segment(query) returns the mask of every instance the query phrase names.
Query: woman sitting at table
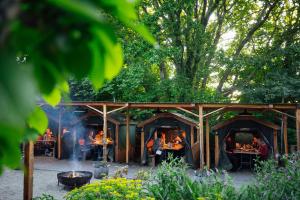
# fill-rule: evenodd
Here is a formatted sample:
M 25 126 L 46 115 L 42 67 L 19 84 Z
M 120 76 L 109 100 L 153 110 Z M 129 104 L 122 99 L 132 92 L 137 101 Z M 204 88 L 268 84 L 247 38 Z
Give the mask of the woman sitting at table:
M 268 156 L 268 147 L 266 143 L 260 138 L 258 138 L 257 142 L 258 140 L 259 149 L 258 147 L 259 156 L 260 160 L 267 160 Z

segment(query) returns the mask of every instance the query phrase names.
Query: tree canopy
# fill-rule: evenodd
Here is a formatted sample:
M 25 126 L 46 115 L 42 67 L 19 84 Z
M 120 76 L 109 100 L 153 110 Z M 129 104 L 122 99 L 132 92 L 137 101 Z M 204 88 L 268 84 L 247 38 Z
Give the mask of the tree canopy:
M 159 45 L 154 49 L 133 32 L 125 28 L 118 30 L 124 50 L 124 65 L 120 74 L 112 81 L 106 84 L 94 97 L 98 100 L 134 101 L 147 101 L 190 102 L 194 101 L 207 102 L 218 102 L 223 101 L 267 103 L 272 102 L 300 102 L 300 82 L 299 47 L 300 9 L 299 2 L 295 0 L 283 1 L 209 0 L 174 1 L 154 0 L 143 0 L 138 8 L 139 18 L 147 25 L 155 37 Z

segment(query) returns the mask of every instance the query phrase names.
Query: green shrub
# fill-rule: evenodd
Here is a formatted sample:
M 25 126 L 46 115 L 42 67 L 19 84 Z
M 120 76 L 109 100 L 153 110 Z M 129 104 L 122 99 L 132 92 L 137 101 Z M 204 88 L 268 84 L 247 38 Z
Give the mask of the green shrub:
M 141 187 L 141 181 L 139 180 L 130 180 L 123 178 L 114 178 L 112 179 L 106 179 L 89 184 L 79 188 L 77 188 L 69 192 L 65 197 L 66 200 L 92 200 L 96 199 L 115 200 L 137 200 L 142 199 L 140 195 Z
M 233 186 L 231 181 L 227 175 L 222 179 L 220 173 L 216 173 L 211 170 L 205 170 L 202 172 L 206 175 L 203 175 L 194 180 L 188 175 L 187 170 L 188 167 L 182 159 L 174 158 L 176 159 L 169 158 L 167 162 L 166 161 L 162 162 L 161 166 L 157 169 L 155 173 L 151 173 L 151 174 L 147 181 L 143 181 L 143 188 L 142 193 L 146 196 L 152 197 L 159 200 L 183 200 L 181 199 L 190 200 L 199 199 L 204 200 L 215 199 L 219 200 L 224 199 L 234 199 L 236 196 L 235 190 Z
M 289 200 L 296 200 L 300 199 L 300 189 L 299 185 L 300 181 L 300 154 L 299 153 L 295 154 L 291 154 L 288 158 L 284 157 L 282 161 L 284 165 L 279 167 L 277 161 L 273 160 L 269 160 L 264 162 L 258 162 L 258 165 L 256 167 L 256 184 L 250 185 L 242 190 L 244 191 L 240 195 L 240 199 L 256 199 Z

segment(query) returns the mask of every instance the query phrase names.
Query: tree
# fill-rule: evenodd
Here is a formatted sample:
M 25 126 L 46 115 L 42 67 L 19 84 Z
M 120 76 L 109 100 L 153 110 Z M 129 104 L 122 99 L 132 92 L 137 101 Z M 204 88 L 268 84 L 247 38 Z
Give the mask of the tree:
M 114 28 L 107 20 L 112 16 L 123 24 L 136 32 L 153 45 L 154 40 L 145 27 L 138 21 L 138 17 L 135 11 L 136 2 L 123 0 L 112 1 L 108 0 L 98 1 L 78 1 L 50 0 L 46 2 L 39 2 L 29 1 L 16 2 L 4 1 L 0 6 L 0 81 L 1 110 L 0 117 L 0 174 L 4 165 L 14 168 L 20 164 L 20 156 L 19 143 L 36 138 L 37 133 L 43 134 L 47 126 L 47 118 L 44 112 L 36 104 L 39 96 L 53 106 L 60 102 L 61 94 L 70 90 L 67 81 L 70 76 L 79 79 L 89 77 L 94 88 L 99 89 L 106 80 L 110 80 L 117 75 L 123 64 L 122 48 L 117 39 Z

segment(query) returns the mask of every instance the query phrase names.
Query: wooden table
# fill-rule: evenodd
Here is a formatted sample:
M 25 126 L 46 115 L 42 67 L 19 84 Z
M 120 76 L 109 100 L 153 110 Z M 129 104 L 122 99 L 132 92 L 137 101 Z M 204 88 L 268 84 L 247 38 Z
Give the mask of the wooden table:
M 253 161 L 252 157 L 255 156 L 259 155 L 261 153 L 257 152 L 259 151 L 251 150 L 246 151 L 248 150 L 235 149 L 237 150 L 233 150 L 234 155 L 235 154 L 239 154 L 240 156 L 240 167 L 237 169 L 240 169 L 244 166 L 242 165 L 247 165 L 251 167 L 252 165 L 252 159 Z M 245 156 L 245 155 L 249 155 L 249 159 L 247 160 Z
M 101 154 L 104 154 L 100 152 L 104 150 L 99 149 L 102 147 L 103 147 L 104 144 L 102 140 L 98 140 L 94 142 L 90 145 L 96 146 L 95 147 L 96 152 L 97 150 L 97 159 L 100 160 L 102 156 Z M 107 142 L 107 145 L 111 145 L 114 143 L 112 142 L 114 141 L 110 140 L 105 141 Z
M 163 150 L 172 150 L 177 151 L 181 150 L 184 146 L 181 144 L 172 144 L 172 145 L 170 148 L 168 144 L 166 144 L 163 146 Z

